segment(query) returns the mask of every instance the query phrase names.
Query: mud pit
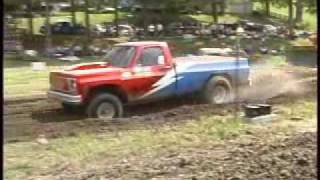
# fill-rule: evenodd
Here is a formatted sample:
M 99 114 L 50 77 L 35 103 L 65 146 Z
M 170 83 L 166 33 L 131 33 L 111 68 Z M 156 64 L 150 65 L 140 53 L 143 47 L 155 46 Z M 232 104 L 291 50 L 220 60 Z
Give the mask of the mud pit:
M 186 98 L 174 99 L 143 105 L 132 107 L 128 107 L 126 117 L 117 120 L 101 121 L 94 119 L 88 119 L 81 113 L 64 113 L 60 105 L 55 102 L 48 101 L 45 97 L 41 98 L 29 98 L 26 100 L 18 99 L 10 101 L 5 101 L 4 106 L 4 130 L 5 142 L 27 141 L 35 139 L 40 135 L 44 135 L 48 138 L 55 138 L 63 136 L 74 136 L 80 133 L 104 133 L 110 131 L 118 131 L 123 130 L 145 128 L 149 126 L 157 127 L 169 123 L 182 123 L 192 119 L 197 120 L 201 115 L 212 114 L 226 115 L 234 110 L 233 104 L 220 106 L 201 104 L 193 98 Z M 261 101 L 262 94 L 266 96 L 262 100 L 277 103 L 277 104 L 286 102 L 294 96 L 297 100 L 298 96 L 315 98 L 316 83 L 314 79 L 316 71 L 305 70 L 297 69 L 291 69 L 284 71 L 282 70 L 272 76 L 280 76 L 280 81 L 278 78 L 273 82 L 270 81 L 270 75 L 266 70 L 253 78 L 255 86 L 249 90 L 243 90 L 242 95 L 247 101 Z M 314 78 L 294 87 L 287 83 L 286 80 L 302 80 L 309 77 Z M 268 95 L 264 85 L 277 90 Z M 288 72 L 292 74 L 288 79 Z M 285 76 L 282 75 L 285 71 Z M 292 88 L 296 91 L 291 91 Z M 296 89 L 302 87 L 303 89 Z M 277 89 L 276 87 L 282 87 Z
M 267 179 L 316 179 L 316 149 L 317 141 L 315 132 L 309 132 L 285 134 L 269 131 L 256 132 L 249 130 L 245 138 L 226 141 L 226 143 L 210 145 L 207 147 L 182 149 L 178 151 L 167 151 L 154 155 L 146 154 L 138 156 L 134 156 L 115 162 L 102 162 L 98 169 L 94 168 L 75 170 L 65 168 L 50 175 L 40 177 L 43 179 L 68 179 L 72 180 L 85 179 L 151 179 L 164 180 L 168 179 L 173 180 L 190 179 L 195 180 L 216 179 L 245 180 L 250 179 L 254 180 Z

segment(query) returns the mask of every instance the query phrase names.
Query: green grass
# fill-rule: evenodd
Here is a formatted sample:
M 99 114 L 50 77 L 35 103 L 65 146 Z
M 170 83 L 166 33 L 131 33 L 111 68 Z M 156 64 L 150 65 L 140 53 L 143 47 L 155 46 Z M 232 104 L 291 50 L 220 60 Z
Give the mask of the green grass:
M 23 68 L 15 68 L 5 69 L 4 72 L 4 95 L 7 96 L 16 96 L 23 95 L 27 96 L 28 95 L 41 93 L 46 92 L 49 86 L 49 71 L 32 71 L 30 67 L 27 67 Z M 51 67 L 48 69 L 53 70 Z
M 260 125 L 252 125 L 244 123 L 241 119 L 235 120 L 232 114 L 225 116 L 213 115 L 200 117 L 200 120 L 189 121 L 188 123 L 175 126 L 163 126 L 156 129 L 150 129 L 146 128 L 138 131 L 121 131 L 114 133 L 104 134 L 104 136 L 93 134 L 84 134 L 74 137 L 67 137 L 49 140 L 49 145 L 41 145 L 31 142 L 5 144 L 4 149 L 5 154 L 4 169 L 6 179 L 23 179 L 24 177 L 31 176 L 44 172 L 50 172 L 64 164 L 66 164 L 71 167 L 81 168 L 89 164 L 94 165 L 107 160 L 117 160 L 125 158 L 131 155 L 138 155 L 142 153 L 156 153 L 163 150 L 167 151 L 169 150 L 178 151 L 182 148 L 191 147 L 204 147 L 211 144 L 219 143 L 228 138 L 240 136 L 248 128 L 253 128 Z M 287 105 L 276 106 L 278 113 L 278 121 L 273 125 L 276 127 L 283 127 L 282 130 L 291 130 L 287 128 L 289 122 L 295 124 L 289 119 L 292 117 L 302 117 L 304 124 L 309 124 L 310 120 L 316 118 L 316 102 L 313 100 L 300 100 Z M 272 128 L 273 124 L 267 127 Z M 107 162 L 112 163 L 112 161 Z
M 239 20 L 239 16 L 231 15 L 225 14 L 227 15 L 220 16 L 219 15 L 218 20 L 220 23 L 227 22 L 237 22 L 235 21 Z M 208 23 L 212 23 L 213 21 L 212 16 L 203 14 L 199 14 L 201 15 L 191 15 L 189 16 L 196 19 L 196 20 Z
M 306 8 L 303 15 L 303 21 L 302 23 L 304 27 L 306 30 L 315 31 L 317 30 L 317 14 L 312 14 L 306 11 Z M 288 16 L 288 8 L 286 7 L 278 7 L 274 5 L 271 4 L 270 9 L 270 11 L 276 13 Z M 254 8 L 260 8 L 264 9 L 262 5 L 259 3 L 254 3 Z M 293 12 L 294 18 L 295 16 L 295 8 L 294 6 Z
M 201 144 L 205 144 L 209 142 L 222 140 L 232 135 L 240 135 L 246 126 L 241 121 L 233 120 L 232 116 L 225 117 L 219 116 L 214 116 L 210 117 L 204 117 L 197 121 L 193 121 L 179 127 L 164 126 L 156 131 L 151 129 L 135 131 L 120 132 L 116 134 L 111 134 L 101 137 L 91 134 L 83 134 L 77 137 L 72 137 L 56 139 L 50 141 L 48 146 L 39 145 L 32 143 L 23 143 L 7 144 L 5 147 L 5 179 L 16 179 L 17 176 L 21 178 L 30 175 L 35 172 L 45 172 L 62 164 L 69 164 L 74 167 L 84 166 L 89 162 L 99 161 L 103 158 L 114 158 L 119 159 L 127 156 L 131 154 L 137 154 L 149 152 L 155 152 L 162 149 L 178 149 L 185 146 L 193 146 Z
M 27 96 L 33 94 L 45 93 L 49 86 L 49 72 L 55 70 L 62 70 L 66 66 L 90 61 L 85 58 L 78 62 L 62 62 L 58 60 L 54 59 L 48 59 L 39 57 L 35 58 L 31 58 L 21 57 L 13 55 L 12 56 L 6 55 L 4 58 L 4 93 L 5 97 L 8 96 L 18 96 L 22 95 Z M 32 70 L 31 65 L 31 61 L 39 61 L 46 62 L 47 66 L 47 69 L 42 71 L 36 71 Z M 95 60 L 89 60 L 94 62 Z
M 105 22 L 112 22 L 114 19 L 114 15 L 109 13 L 104 13 L 106 14 L 91 14 L 89 15 L 90 21 L 91 26 L 97 24 Z M 59 16 L 51 17 L 50 19 L 51 23 L 54 23 L 58 21 L 67 21 L 71 22 L 71 13 L 65 12 L 60 12 Z M 44 25 L 45 21 L 45 17 L 36 17 L 38 18 L 33 18 L 34 28 L 34 34 L 40 34 L 40 32 L 39 31 L 41 26 Z M 28 29 L 28 18 L 17 18 L 18 26 L 19 28 L 23 28 Z M 85 25 L 85 13 L 83 12 L 76 12 L 76 17 L 77 23 L 79 23 L 83 25 Z M 120 12 L 119 15 L 120 18 L 125 16 L 128 13 Z

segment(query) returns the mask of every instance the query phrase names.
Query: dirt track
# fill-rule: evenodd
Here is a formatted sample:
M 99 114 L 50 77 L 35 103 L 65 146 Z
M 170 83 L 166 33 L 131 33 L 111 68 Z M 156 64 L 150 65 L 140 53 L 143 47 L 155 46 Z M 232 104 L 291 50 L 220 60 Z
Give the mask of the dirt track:
M 189 179 L 196 180 L 222 179 L 233 180 L 244 180 L 248 179 L 252 180 L 269 179 L 302 179 L 306 180 L 313 179 L 317 179 L 316 168 L 316 147 L 317 141 L 315 132 L 304 132 L 285 134 L 269 131 L 248 131 L 246 135 L 240 139 L 229 140 L 221 144 L 214 144 L 207 147 L 182 149 L 178 151 L 167 151 L 154 155 L 147 154 L 132 156 L 116 162 L 103 161 L 99 167 L 77 170 L 71 169 L 67 167 L 63 168 L 48 176 L 41 176 L 41 179 L 69 179 L 73 180 L 86 179 L 151 179 L 164 180 L 168 179 L 173 180 Z
M 126 117 L 115 121 L 101 121 L 93 119 L 86 119 L 83 113 L 77 113 L 67 114 L 61 109 L 60 105 L 55 102 L 48 101 L 45 97 L 33 97 L 26 99 L 17 99 L 9 101 L 5 101 L 4 106 L 4 134 L 6 142 L 24 141 L 36 138 L 42 134 L 49 138 L 53 138 L 63 136 L 73 136 L 85 132 L 99 133 L 100 132 L 145 128 L 147 126 L 157 126 L 168 123 L 182 123 L 191 119 L 196 119 L 205 114 L 219 114 L 224 115 L 233 111 L 234 107 L 233 105 L 218 106 L 201 104 L 191 98 L 175 99 L 149 104 L 126 108 Z M 286 90 L 281 89 L 265 97 L 271 98 L 274 103 L 280 104 L 291 100 L 290 96 L 296 98 L 298 95 L 302 97 L 308 96 L 315 97 L 313 93 L 309 93 L 311 87 L 312 92 L 316 89 L 314 81 L 308 81 L 308 87 L 304 83 L 302 87 L 309 90 L 298 94 L 294 92 L 292 96 Z M 261 93 L 266 96 L 265 87 L 261 88 L 261 84 L 257 83 L 256 90 L 250 92 L 249 95 L 255 93 L 255 97 L 261 97 Z M 297 70 L 299 77 L 314 77 L 314 72 L 306 71 L 302 73 Z M 264 82 L 261 78 L 269 79 L 270 77 L 264 75 L 257 78 L 256 82 Z M 279 79 L 272 83 L 266 82 L 269 84 L 274 84 L 270 88 L 279 86 Z M 279 94 L 284 92 L 288 97 Z M 274 98 L 280 96 L 280 98 Z

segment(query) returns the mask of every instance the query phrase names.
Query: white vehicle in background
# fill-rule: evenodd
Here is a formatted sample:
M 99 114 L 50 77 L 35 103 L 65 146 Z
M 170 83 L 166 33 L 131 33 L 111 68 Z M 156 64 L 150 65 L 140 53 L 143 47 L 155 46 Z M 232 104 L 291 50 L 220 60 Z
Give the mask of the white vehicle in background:
M 198 55 L 202 56 L 206 55 L 213 56 L 230 56 L 235 57 L 239 54 L 238 53 L 237 51 L 230 48 L 200 48 L 198 52 Z M 241 57 L 248 57 L 247 53 L 243 50 L 240 50 L 239 55 Z
M 96 24 L 93 29 L 94 33 L 98 35 L 107 35 L 114 36 L 116 33 L 116 26 L 112 25 L 102 24 Z M 120 24 L 119 27 L 119 35 L 122 36 L 132 36 L 134 34 L 134 30 L 133 29 L 130 25 Z
M 272 25 L 271 25 L 267 24 L 269 25 L 264 25 L 264 27 L 263 32 L 266 33 L 270 34 L 271 35 L 276 35 L 278 30 L 278 28 Z

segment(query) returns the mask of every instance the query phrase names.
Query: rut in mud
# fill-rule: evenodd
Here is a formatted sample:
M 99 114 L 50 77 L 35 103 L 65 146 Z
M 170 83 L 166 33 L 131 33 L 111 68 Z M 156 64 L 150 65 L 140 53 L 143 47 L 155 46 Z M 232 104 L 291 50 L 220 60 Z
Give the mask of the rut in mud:
M 225 115 L 234 111 L 234 105 L 221 105 L 223 106 L 201 104 L 194 98 L 186 98 L 174 99 L 126 108 L 126 113 L 125 118 L 115 120 L 101 121 L 94 119 L 87 119 L 83 113 L 64 113 L 59 103 L 49 101 L 45 98 L 38 98 L 18 99 L 11 101 L 5 101 L 4 106 L 4 134 L 6 142 L 22 141 L 34 139 L 40 135 L 44 135 L 48 138 L 52 138 L 64 136 L 73 136 L 83 132 L 90 133 L 94 133 L 144 128 L 148 126 L 156 127 L 169 123 L 182 123 L 192 119 L 196 120 L 201 116 L 212 114 Z M 294 76 L 286 71 L 268 71 L 264 70 L 263 73 L 258 73 L 254 77 L 254 86 L 250 89 L 242 89 L 241 96 L 248 101 L 257 101 L 264 102 L 267 100 L 272 103 L 283 103 L 292 99 L 291 97 L 305 97 L 306 95 L 312 98 L 315 98 L 316 82 L 314 79 L 316 73 L 310 70 L 302 71 L 294 71 Z M 297 85 L 291 82 L 311 77 L 312 79 Z

